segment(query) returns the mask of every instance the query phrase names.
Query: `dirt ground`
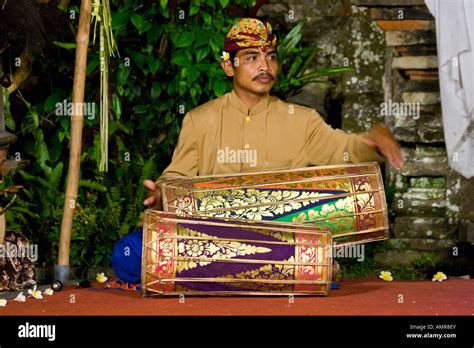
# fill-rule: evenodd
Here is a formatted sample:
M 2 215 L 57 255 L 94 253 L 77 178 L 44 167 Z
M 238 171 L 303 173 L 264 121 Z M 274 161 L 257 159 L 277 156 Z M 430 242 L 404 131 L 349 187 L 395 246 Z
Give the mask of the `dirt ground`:
M 443 282 L 434 282 L 427 280 L 386 282 L 374 277 L 362 279 L 342 281 L 339 290 L 331 290 L 328 297 L 295 297 L 293 301 L 287 297 L 200 297 L 142 298 L 140 291 L 127 291 L 115 289 L 107 289 L 101 284 L 94 283 L 92 288 L 77 289 L 67 288 L 41 300 L 27 298 L 26 302 L 9 301 L 5 307 L 0 307 L 0 315 L 470 315 L 474 315 L 474 280 L 457 279 L 453 278 Z

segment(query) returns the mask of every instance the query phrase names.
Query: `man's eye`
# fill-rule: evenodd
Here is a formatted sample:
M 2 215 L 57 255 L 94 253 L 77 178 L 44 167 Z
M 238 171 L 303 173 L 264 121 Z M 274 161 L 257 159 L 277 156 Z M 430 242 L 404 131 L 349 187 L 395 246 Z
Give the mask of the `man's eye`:
M 271 60 L 273 60 L 277 59 L 277 56 L 274 54 L 270 55 L 267 57 Z
M 256 58 L 256 56 L 250 56 L 249 55 L 248 60 L 255 60 Z

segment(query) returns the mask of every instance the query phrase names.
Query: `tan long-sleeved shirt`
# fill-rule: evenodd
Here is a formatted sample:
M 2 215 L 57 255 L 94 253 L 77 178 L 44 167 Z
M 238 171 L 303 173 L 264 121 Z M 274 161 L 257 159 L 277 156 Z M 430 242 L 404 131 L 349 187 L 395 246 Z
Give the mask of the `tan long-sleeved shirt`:
M 189 176 L 219 174 L 230 174 L 274 170 L 292 169 L 316 165 L 325 165 L 382 160 L 376 149 L 363 143 L 359 135 L 349 134 L 331 128 L 314 109 L 285 102 L 275 97 L 267 95 L 250 110 L 233 91 L 191 110 L 185 115 L 177 146 L 174 152 L 171 164 L 163 171 L 163 176 Z

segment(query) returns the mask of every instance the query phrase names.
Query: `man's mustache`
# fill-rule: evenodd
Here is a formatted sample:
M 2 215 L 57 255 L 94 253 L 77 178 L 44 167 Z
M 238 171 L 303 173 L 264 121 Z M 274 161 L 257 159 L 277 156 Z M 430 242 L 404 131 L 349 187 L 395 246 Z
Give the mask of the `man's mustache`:
M 272 74 L 264 72 L 265 73 L 261 73 L 252 79 L 252 81 L 253 81 L 261 77 L 267 77 L 271 79 L 271 80 L 275 80 L 274 76 Z

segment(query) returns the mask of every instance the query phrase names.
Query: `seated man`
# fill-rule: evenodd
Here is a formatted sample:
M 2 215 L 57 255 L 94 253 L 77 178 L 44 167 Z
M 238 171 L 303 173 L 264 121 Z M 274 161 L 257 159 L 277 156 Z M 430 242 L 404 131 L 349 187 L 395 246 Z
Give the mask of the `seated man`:
M 163 176 L 189 176 L 219 174 L 231 174 L 260 171 L 293 169 L 309 166 L 339 164 L 354 162 L 381 161 L 383 155 L 398 169 L 404 164 L 399 145 L 389 130 L 382 126 L 374 126 L 366 134 L 358 135 L 332 129 L 314 109 L 285 102 L 269 94 L 276 80 L 278 70 L 277 51 L 277 38 L 272 34 L 271 25 L 252 18 L 243 18 L 236 21 L 226 35 L 221 65 L 227 76 L 233 77 L 233 91 L 193 109 L 185 115 L 177 146 L 174 152 L 171 164 L 163 171 Z M 132 254 L 137 258 L 141 253 L 141 232 L 122 237 L 114 249 L 112 261 L 117 276 L 128 282 L 140 281 L 140 259 L 130 260 Z M 145 184 L 152 194 L 143 203 L 153 209 L 162 210 L 161 192 L 156 182 L 145 180 Z M 246 161 L 225 160 L 225 153 L 243 151 L 252 155 L 243 157 Z M 124 249 L 136 251 L 124 256 Z

